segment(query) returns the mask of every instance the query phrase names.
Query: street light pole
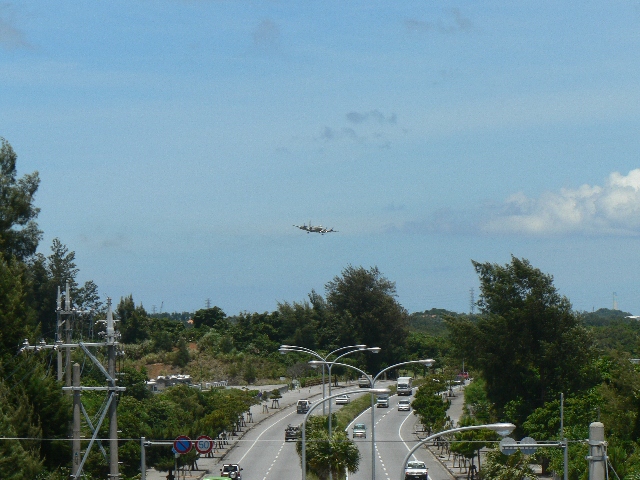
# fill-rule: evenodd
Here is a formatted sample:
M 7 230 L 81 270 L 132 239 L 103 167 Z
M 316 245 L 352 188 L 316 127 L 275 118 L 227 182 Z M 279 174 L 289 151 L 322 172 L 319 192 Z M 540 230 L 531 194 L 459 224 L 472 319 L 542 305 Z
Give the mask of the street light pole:
M 372 462 L 372 480 L 375 480 L 375 414 L 374 395 L 373 390 L 375 390 L 375 382 L 381 374 L 389 370 L 405 365 L 418 363 L 427 366 L 432 366 L 436 361 L 432 359 L 425 359 L 423 360 L 419 360 L 403 362 L 393 365 L 382 370 L 374 377 L 372 377 L 356 367 L 341 363 L 333 362 L 333 364 L 355 369 L 363 374 L 369 381 L 372 393 L 371 394 L 371 446 L 372 454 L 371 458 Z M 309 364 L 314 365 L 320 365 L 330 363 L 325 361 L 310 361 Z
M 364 350 L 368 349 L 366 345 L 353 345 L 341 347 L 330 352 L 324 357 L 323 357 L 317 352 L 305 347 L 290 345 L 281 345 L 278 351 L 282 354 L 293 352 L 306 353 L 313 356 L 326 363 L 328 358 L 332 355 L 343 350 L 350 349 L 354 349 L 354 351 Z M 323 400 L 325 397 L 325 368 L 323 364 L 322 377 L 322 390 Z M 323 415 L 326 414 L 323 402 Z
M 318 404 L 313 405 L 305 415 L 302 425 L 302 433 L 301 437 L 302 447 L 301 459 L 302 465 L 302 480 L 306 480 L 306 424 L 309 417 L 313 410 L 319 406 L 319 402 Z M 378 389 L 368 388 L 370 389 L 361 389 L 348 392 L 346 394 L 354 393 L 369 392 L 373 394 L 386 394 L 390 393 L 390 390 L 386 388 Z M 324 404 L 327 401 L 344 394 L 340 393 L 322 399 L 320 402 Z
M 432 435 L 422 440 L 411 449 L 405 458 L 401 465 L 401 469 L 400 480 L 405 480 L 405 468 L 408 461 L 416 450 L 427 442 L 441 436 L 448 434 L 471 430 L 486 429 L 492 430 L 496 432 L 501 436 L 505 436 L 512 432 L 517 427 L 511 423 L 494 423 L 496 424 L 479 425 L 469 426 L 456 428 L 440 432 Z
M 432 366 L 436 361 L 432 359 L 426 359 L 422 360 L 419 360 L 403 362 L 393 365 L 382 370 L 371 380 L 371 388 L 375 388 L 375 383 L 380 376 L 382 374 L 388 371 L 405 365 L 418 363 L 427 366 Z M 375 425 L 375 413 L 374 396 L 372 393 L 371 398 L 371 421 L 372 425 L 371 440 L 371 446 L 372 454 L 371 452 L 372 470 L 372 480 L 375 480 L 375 428 L 372 427 Z
M 328 363 L 329 381 L 329 397 L 332 394 L 331 389 L 331 381 L 332 383 L 331 374 L 331 369 L 334 364 L 343 365 L 336 362 L 341 358 L 354 352 L 363 351 L 369 351 L 373 353 L 378 353 L 382 349 L 379 347 L 368 347 L 368 348 L 352 350 L 344 353 L 335 358 L 334 360 Z M 328 425 L 329 431 L 329 439 L 331 439 L 332 425 L 331 411 L 332 405 L 330 401 L 328 405 L 329 415 L 329 421 Z
M 372 388 L 372 377 L 367 374 L 362 370 L 354 366 L 342 363 L 334 362 L 330 362 L 330 366 L 335 365 L 341 366 L 354 369 L 360 373 L 368 379 Z M 315 367 L 316 366 L 329 364 L 329 362 L 323 361 L 314 360 L 309 362 L 310 365 Z M 331 416 L 329 413 L 329 435 L 331 431 Z M 369 390 L 361 390 L 363 389 L 355 391 L 357 392 L 367 391 Z M 331 407 L 329 407 L 330 412 Z M 350 393 L 352 392 L 347 392 Z M 323 410 L 324 412 L 324 407 Z M 373 430 L 373 425 L 372 428 Z

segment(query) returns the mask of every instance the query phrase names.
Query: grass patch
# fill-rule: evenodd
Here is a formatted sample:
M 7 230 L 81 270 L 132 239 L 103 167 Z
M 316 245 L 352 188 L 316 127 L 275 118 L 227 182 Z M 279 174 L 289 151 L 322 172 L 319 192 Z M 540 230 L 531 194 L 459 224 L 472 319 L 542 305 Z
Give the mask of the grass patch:
M 371 398 L 369 393 L 364 393 L 356 398 L 352 398 L 351 402 L 343 407 L 335 413 L 336 419 L 338 424 L 341 429 L 345 429 L 354 419 L 364 411 L 371 406 Z M 395 386 L 390 386 L 391 395 L 395 394 L 396 388 Z

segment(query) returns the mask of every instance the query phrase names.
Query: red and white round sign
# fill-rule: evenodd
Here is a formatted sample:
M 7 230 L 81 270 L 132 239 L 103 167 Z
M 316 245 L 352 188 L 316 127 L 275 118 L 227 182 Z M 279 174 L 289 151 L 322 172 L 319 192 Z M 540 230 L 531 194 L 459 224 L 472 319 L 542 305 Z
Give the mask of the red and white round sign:
M 199 454 L 205 454 L 209 453 L 212 449 L 214 444 L 213 445 L 213 441 L 210 436 L 204 435 L 200 435 L 196 440 L 195 444 L 195 448 Z

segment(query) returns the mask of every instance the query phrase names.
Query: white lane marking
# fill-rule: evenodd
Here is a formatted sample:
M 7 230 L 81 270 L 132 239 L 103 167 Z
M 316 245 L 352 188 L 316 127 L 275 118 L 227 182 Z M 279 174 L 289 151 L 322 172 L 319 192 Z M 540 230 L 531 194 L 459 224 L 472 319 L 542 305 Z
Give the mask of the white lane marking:
M 294 411 L 291 412 L 273 423 L 268 427 L 263 430 L 254 441 L 247 451 L 240 459 L 237 463 L 241 463 L 246 456 L 257 443 L 262 435 L 268 430 L 289 416 L 294 414 L 296 412 Z
M 283 443 L 280 448 L 274 459 L 274 460 L 268 469 L 264 477 L 263 476 L 263 480 L 267 480 L 266 479 L 271 470 L 274 466 L 285 444 L 286 443 Z
M 406 421 L 410 418 L 411 418 L 411 414 L 409 413 L 406 417 L 404 421 L 400 424 L 398 431 L 398 434 L 400 439 L 407 449 L 409 452 L 411 449 L 404 440 L 401 434 L 401 431 L 402 427 Z M 416 459 L 415 454 L 413 454 L 412 457 L 415 461 Z

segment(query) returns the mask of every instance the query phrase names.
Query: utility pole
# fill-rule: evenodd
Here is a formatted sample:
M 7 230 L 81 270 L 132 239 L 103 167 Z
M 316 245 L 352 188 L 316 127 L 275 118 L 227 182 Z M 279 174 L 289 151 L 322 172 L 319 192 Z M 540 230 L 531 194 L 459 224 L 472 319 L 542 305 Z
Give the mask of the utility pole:
M 589 480 L 605 480 L 606 476 L 607 461 L 605 444 L 604 425 L 599 422 L 592 422 L 589 427 L 589 454 L 587 457 L 589 464 Z
M 73 426 L 72 433 L 73 437 L 72 450 L 72 476 L 76 479 L 80 463 L 81 445 L 80 439 L 81 429 L 81 400 L 80 379 L 80 365 L 74 362 L 73 367 Z
M 470 314 L 473 315 L 475 310 L 475 303 L 474 288 L 471 288 L 470 291 Z
M 106 461 L 107 454 L 97 439 L 99 431 L 106 416 L 109 412 L 109 449 L 108 461 L 110 468 L 109 479 L 114 480 L 119 479 L 117 413 L 117 396 L 126 388 L 117 386 L 116 362 L 119 334 L 115 329 L 115 325 L 110 298 L 107 299 L 107 319 L 101 322 L 106 323 L 106 331 L 98 334 L 105 337 L 103 342 L 95 343 L 82 342 L 72 343 L 72 319 L 78 312 L 71 307 L 70 289 L 67 282 L 64 309 L 63 311 L 60 290 L 58 287 L 57 312 L 58 319 L 55 344 L 46 344 L 43 339 L 35 346 L 31 346 L 26 339 L 20 351 L 40 351 L 44 349 L 55 349 L 58 353 L 58 379 L 65 378 L 64 392 L 73 396 L 72 453 L 72 465 L 70 478 L 76 480 L 84 476 L 83 467 L 96 440 Z M 102 387 L 82 387 L 80 379 L 80 368 L 78 364 L 73 365 L 73 386 L 71 380 L 71 350 L 75 348 L 81 348 L 84 352 L 105 376 L 108 386 Z M 100 417 L 95 427 L 82 405 L 81 394 L 82 390 L 107 391 L 107 401 L 99 413 Z M 87 424 L 92 433 L 92 437 L 82 457 L 81 452 L 81 412 L 84 416 Z M 107 347 L 107 368 L 105 368 L 88 347 Z M 62 350 L 65 354 L 66 371 L 62 371 Z M 63 326 L 65 333 L 65 343 L 60 340 Z
M 116 360 L 116 345 L 117 345 L 113 318 L 109 299 L 108 303 L 106 341 L 107 345 L 109 382 L 112 389 L 110 393 L 112 400 L 109 407 L 109 416 L 110 472 L 109 478 L 114 479 L 119 478 L 118 468 L 118 442 L 117 413 Z

